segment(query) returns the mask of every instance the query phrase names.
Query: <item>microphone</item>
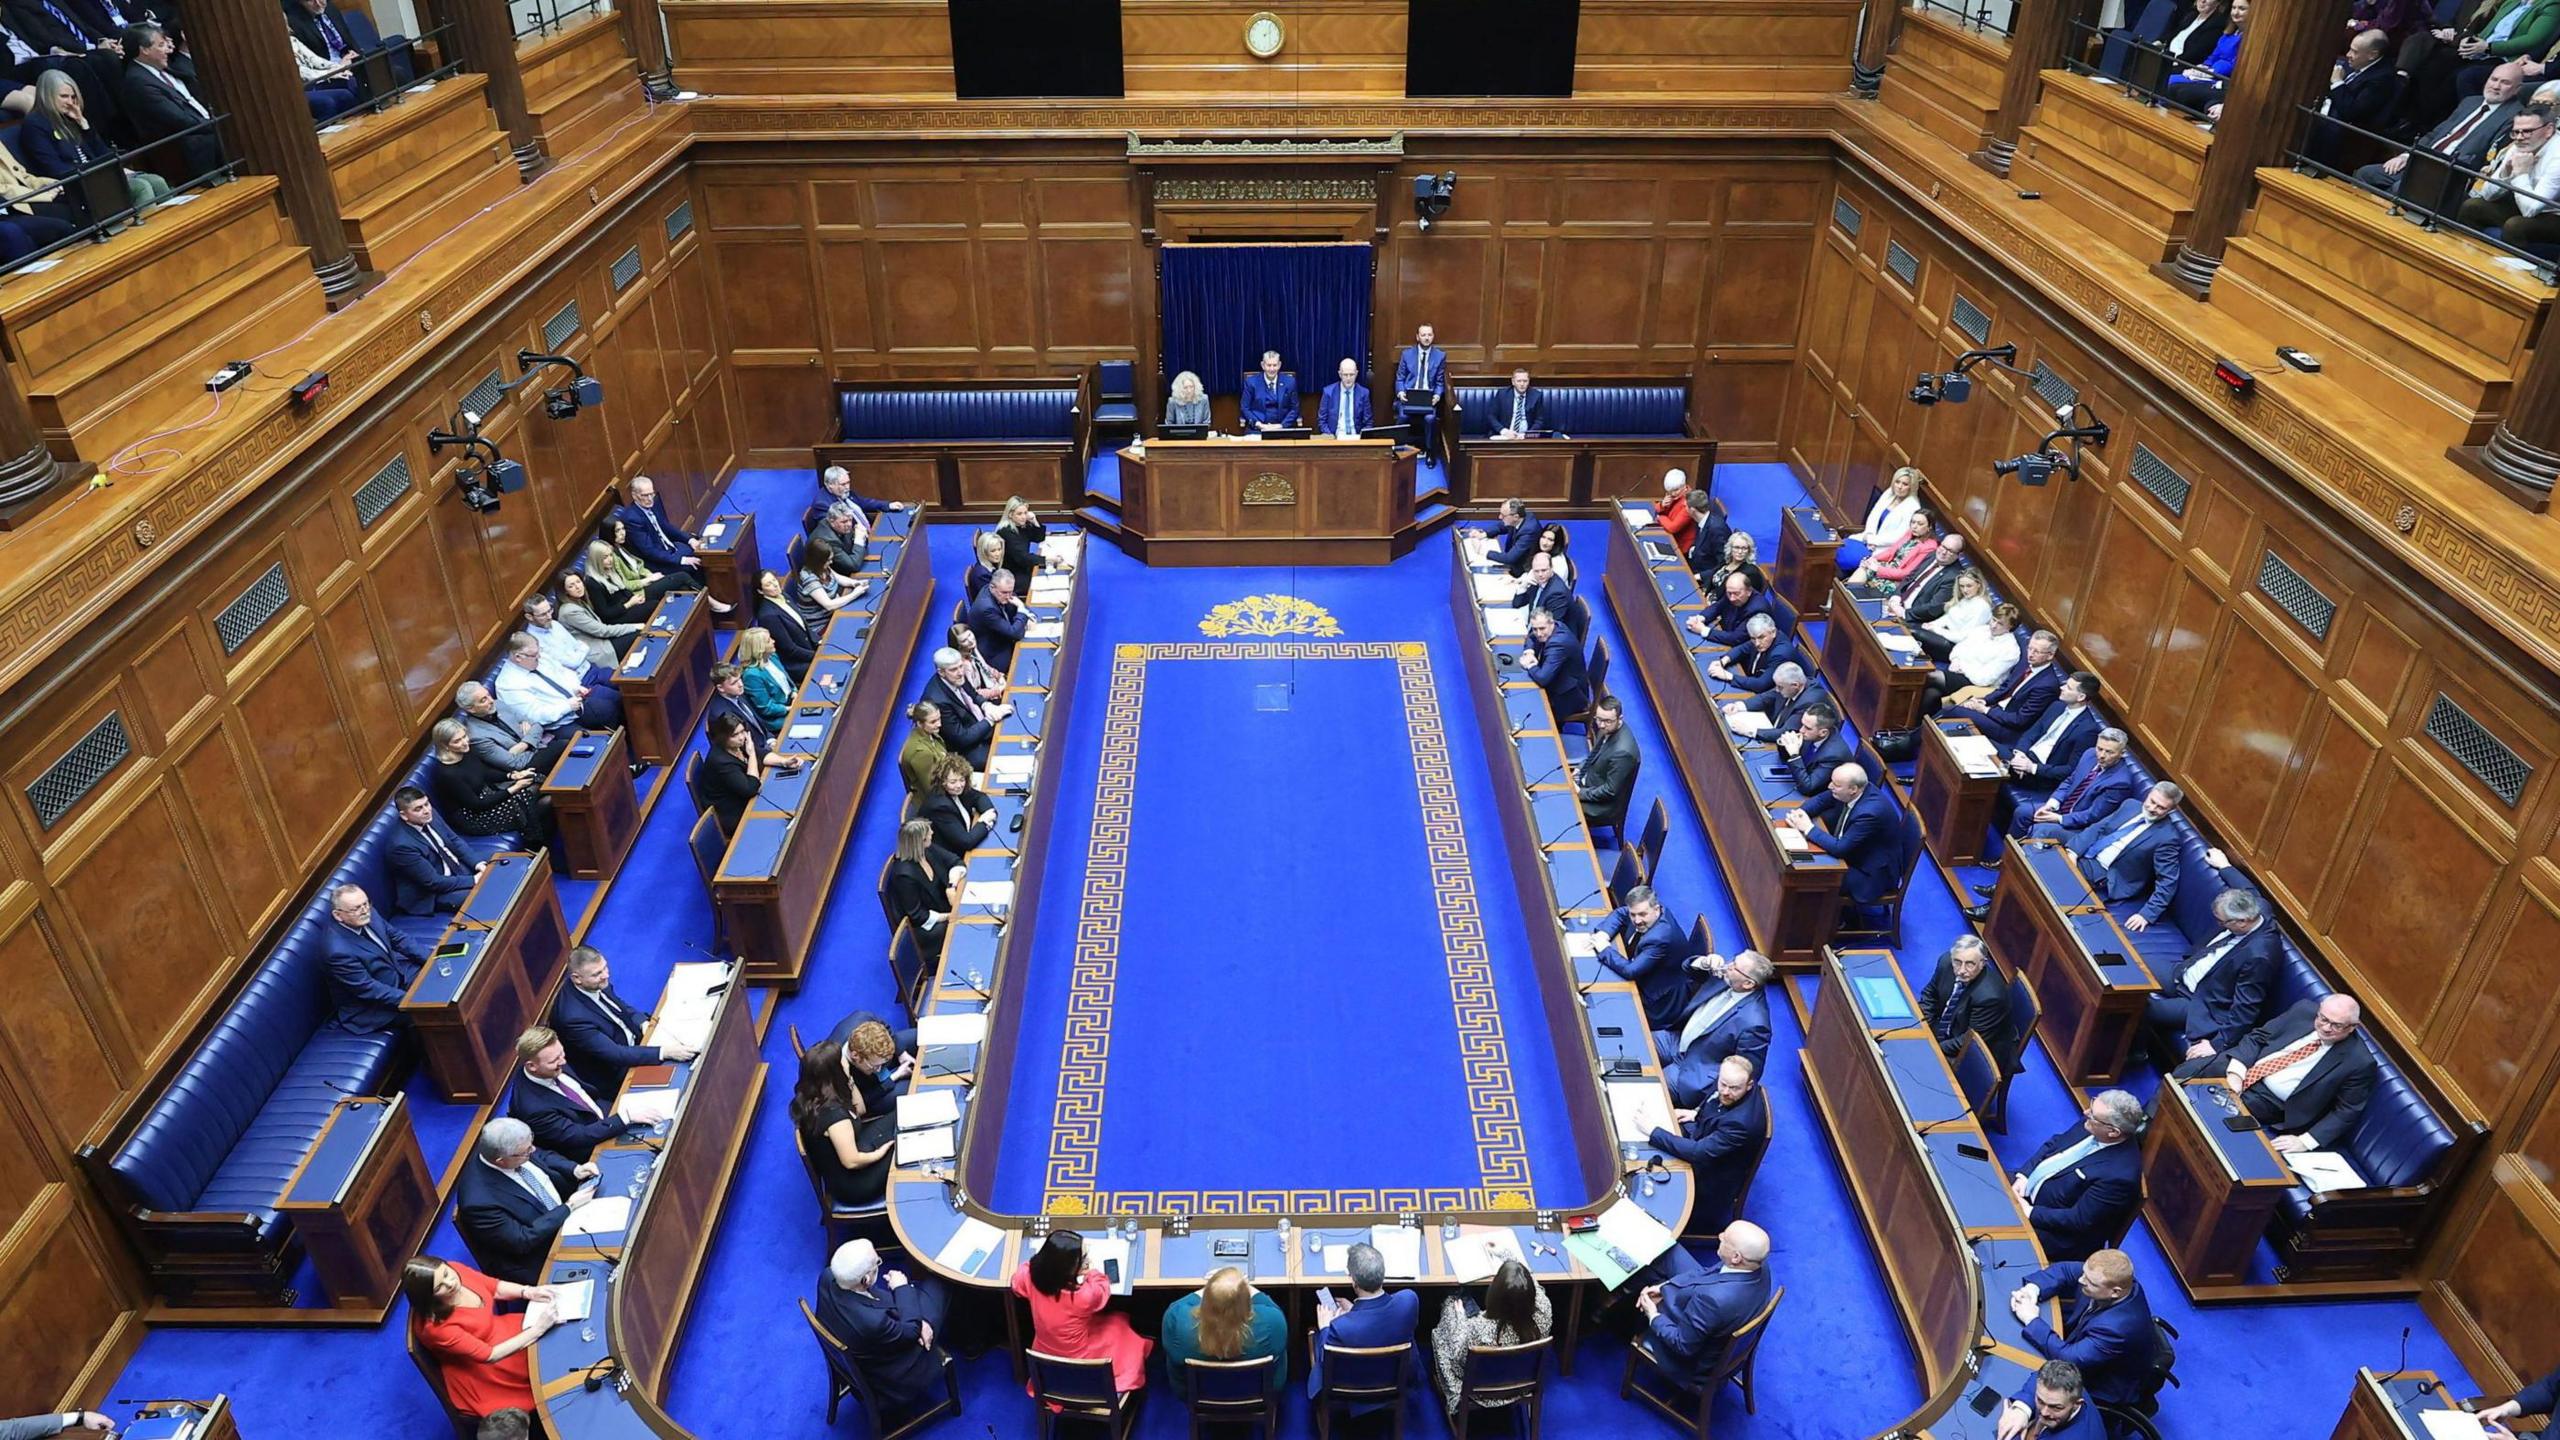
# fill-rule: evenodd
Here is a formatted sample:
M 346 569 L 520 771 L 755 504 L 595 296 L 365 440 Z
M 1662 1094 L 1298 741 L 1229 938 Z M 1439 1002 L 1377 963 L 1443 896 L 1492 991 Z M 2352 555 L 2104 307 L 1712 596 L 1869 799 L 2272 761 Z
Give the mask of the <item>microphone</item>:
M 1031 688 L 1044 689 L 1049 688 L 1049 671 L 1047 665 L 1041 665 L 1036 678 L 1029 682 Z M 1021 657 L 1027 666 L 1034 659 L 1047 656 L 1054 652 L 1044 651 L 1026 651 Z
M 1533 717 L 1528 715 L 1522 715 L 1507 728 L 1510 737 L 1516 739 Z
M 1541 844 L 1540 852 L 1543 856 L 1551 853 L 1553 847 L 1562 842 L 1576 829 L 1582 828 L 1582 823 L 1578 815 L 1575 820 L 1563 827 L 1552 837 Z
M 1564 770 L 1570 760 L 1561 760 L 1545 774 L 1529 782 L 1525 788 L 1533 790 Z
M 2406 1373 L 2410 1338 L 2413 1330 L 2413 1326 L 2404 1326 L 2400 1338 L 2401 1347 L 2399 1359 L 2392 1371 L 2376 1380 L 2377 1385 L 2386 1384 Z
M 973 1090 L 977 1082 L 972 1071 L 950 1066 L 927 1066 L 924 1074 L 929 1078 L 953 1078 L 959 1081 L 964 1089 Z
M 991 1004 L 991 996 L 984 986 L 983 978 L 973 971 L 965 973 L 946 970 L 943 979 L 945 985 L 960 988 L 983 1004 Z
M 1598 897 L 1606 890 L 1605 882 L 1572 904 L 1562 907 L 1559 911 L 1560 915 L 1580 908 L 1590 900 Z
M 729 962 L 708 949 L 698 942 L 690 938 L 685 938 L 681 943 L 687 948 L 702 956 L 708 961 L 725 965 Z M 728 982 L 723 981 L 723 987 Z

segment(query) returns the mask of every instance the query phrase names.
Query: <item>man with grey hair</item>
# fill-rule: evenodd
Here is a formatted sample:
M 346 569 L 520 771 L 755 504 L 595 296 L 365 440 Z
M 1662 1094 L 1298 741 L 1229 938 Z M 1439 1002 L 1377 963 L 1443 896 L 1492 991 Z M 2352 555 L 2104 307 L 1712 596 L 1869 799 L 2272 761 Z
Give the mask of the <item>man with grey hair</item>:
M 475 1434 L 475 1440 L 529 1440 L 533 1433 L 529 1411 L 513 1407 L 493 1412 L 482 1418 Z
M 1354 1293 L 1347 1303 L 1328 1288 L 1317 1291 L 1317 1341 L 1307 1389 L 1312 1398 L 1322 1391 L 1325 1347 L 1374 1348 L 1414 1341 L 1418 1330 L 1421 1302 L 1411 1289 L 1390 1294 L 1385 1289 L 1385 1268 L 1382 1253 L 1372 1245 L 1362 1241 L 1348 1247 L 1344 1265 Z
M 495 695 L 482 680 L 464 680 L 456 689 L 456 717 L 464 726 L 475 755 L 508 772 L 509 779 L 536 778 L 546 775 L 570 742 L 568 733 L 553 735 L 528 721 L 511 721 L 501 714 Z
M 965 657 L 956 649 L 946 646 L 935 649 L 932 658 L 936 673 L 924 688 L 921 699 L 936 706 L 941 718 L 940 740 L 949 753 L 967 758 L 973 770 L 984 771 L 996 724 L 1014 712 L 1011 702 L 989 702 L 980 697 L 971 683 Z
M 1922 1017 L 1944 1053 L 1951 1057 L 1959 1053 L 1966 1034 L 1979 1034 L 1997 1065 L 2009 1067 L 2018 1040 L 2011 1025 L 2008 988 L 1998 968 L 1989 964 L 1986 943 L 1976 934 L 1960 935 L 1937 961 L 1934 973 L 1918 997 Z
M 943 1371 L 951 1360 L 935 1343 L 944 1326 L 945 1298 L 940 1283 L 929 1276 L 912 1278 L 898 1270 L 886 1270 L 872 1241 L 856 1238 L 836 1248 L 818 1282 L 814 1312 L 821 1326 L 843 1347 L 886 1414 L 873 1417 L 883 1434 L 894 1428 L 897 1421 L 931 1407 L 944 1391 Z
M 1783 638 L 1773 615 L 1753 614 L 1745 623 L 1746 639 L 1707 666 L 1707 675 L 1734 690 L 1757 692 L 1774 688 L 1776 668 L 1787 663 L 1805 664 L 1805 658 L 1792 640 Z
M 1726 1058 L 1737 1055 L 1749 1061 L 1756 1074 L 1765 1067 L 1771 1032 L 1767 987 L 1775 977 L 1775 965 L 1758 951 L 1744 950 L 1729 960 L 1711 953 L 1692 962 L 1690 968 L 1705 976 L 1676 1029 L 1657 1029 L 1652 1037 L 1672 1103 L 1681 1109 L 1702 1104 L 1717 1082 L 1718 1068 Z
M 2028 1208 L 2030 1221 L 2051 1260 L 2082 1260 L 2119 1240 L 2140 1204 L 2142 1161 L 2140 1135 L 2146 1120 L 2141 1102 L 2124 1090 L 2106 1090 L 2088 1102 L 2083 1121 L 2046 1141 L 2013 1177 L 2012 1192 Z
M 2060 785 L 2042 797 L 2031 793 L 2016 801 L 2009 832 L 2013 836 L 2059 839 L 2104 817 L 2132 795 L 2137 782 L 2130 766 L 2124 763 L 2130 743 L 2127 733 L 2117 726 L 2100 727 L 2089 747 L 2074 761 Z
M 2002 747 L 2017 746 L 2024 737 L 2035 732 L 2047 711 L 2059 701 L 2064 676 L 2058 668 L 2059 636 L 2047 629 L 2033 632 L 2012 675 L 1973 703 L 1943 707 L 1939 720 L 1968 719 L 1980 733 Z
M 621 724 L 622 710 L 619 693 L 610 688 L 584 685 L 580 675 L 546 656 L 537 638 L 521 630 L 508 638 L 504 663 L 497 668 L 495 687 L 500 715 L 519 726 L 530 723 L 546 733 L 564 733 L 578 728 L 611 729 Z
M 1847 869 L 1841 892 L 1853 904 L 1876 904 L 1901 885 L 1913 858 L 1903 856 L 1898 811 L 1860 764 L 1835 765 L 1826 790 L 1801 807 L 1785 813 L 1785 823 L 1799 832 L 1810 846 L 1841 860 Z
M 2280 963 L 2278 934 L 2253 886 L 2239 871 L 2226 869 L 2221 876 L 2224 886 L 2211 905 L 2219 931 L 2176 966 L 2160 974 L 2160 990 L 2146 1002 L 2146 1035 L 2155 1063 L 2164 1075 L 2182 1064 L 2228 1050 L 2270 1016 Z M 2219 859 L 2219 851 L 2208 853 L 2208 860 Z
M 839 573 L 847 576 L 858 574 L 868 559 L 869 526 L 864 509 L 851 500 L 840 500 L 826 507 L 815 524 L 806 533 L 805 541 L 826 540 L 833 551 L 832 567 Z
M 331 924 L 319 927 L 318 941 L 335 1011 L 332 1023 L 340 1030 L 360 1034 L 380 1034 L 396 1029 L 402 1020 L 400 1005 L 428 958 L 416 942 L 375 915 L 366 892 L 359 885 L 341 884 L 331 892 Z
M 599 1166 L 537 1149 L 531 1129 L 521 1120 L 503 1117 L 490 1119 L 480 1130 L 473 1157 L 457 1179 L 455 1225 L 481 1270 L 494 1277 L 525 1285 L 538 1284 L 543 1262 L 570 1213 L 594 1199 Z
M 1797 661 L 1785 661 L 1771 671 L 1772 686 L 1746 700 L 1726 701 L 1721 708 L 1727 717 L 1763 716 L 1766 723 L 1746 733 L 1739 725 L 1728 722 L 1728 728 L 1745 739 L 1762 744 L 1778 743 L 1784 735 L 1797 732 L 1803 713 L 1814 705 L 1827 703 L 1827 696 L 1819 686 L 1812 684 L 1805 666 Z
M 850 502 L 861 508 L 866 518 L 884 512 L 903 512 L 909 508 L 906 502 L 881 500 L 854 492 L 850 471 L 842 465 L 825 467 L 819 478 L 821 494 L 808 508 L 800 521 L 804 534 L 813 530 L 822 522 L 829 508 L 839 502 Z

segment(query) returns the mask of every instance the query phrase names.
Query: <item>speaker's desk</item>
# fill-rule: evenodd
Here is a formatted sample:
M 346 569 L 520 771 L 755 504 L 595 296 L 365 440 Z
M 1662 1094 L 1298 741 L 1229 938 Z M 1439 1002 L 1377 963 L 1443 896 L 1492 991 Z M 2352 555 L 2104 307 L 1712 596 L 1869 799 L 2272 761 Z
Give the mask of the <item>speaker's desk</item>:
M 1214 439 L 1199 441 L 1151 441 L 1119 451 L 1123 544 L 1131 553 L 1149 565 L 1185 566 L 1281 564 L 1370 565 L 1387 563 L 1410 550 L 1415 540 L 1415 450 L 1384 440 L 1299 440 Z

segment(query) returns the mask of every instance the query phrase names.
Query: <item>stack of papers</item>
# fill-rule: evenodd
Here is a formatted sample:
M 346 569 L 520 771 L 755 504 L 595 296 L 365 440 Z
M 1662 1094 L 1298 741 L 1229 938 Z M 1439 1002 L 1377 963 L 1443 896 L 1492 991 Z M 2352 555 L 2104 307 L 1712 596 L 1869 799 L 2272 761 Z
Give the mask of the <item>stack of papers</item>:
M 1040 605 L 1064 605 L 1071 598 L 1072 582 L 1064 578 L 1052 579 L 1046 574 L 1035 580 L 1029 596 L 1029 603 Z
M 1604 1086 L 1617 1139 L 1621 1144 L 1646 1142 L 1657 1127 L 1666 1130 L 1673 1128 L 1666 1092 L 1661 1084 L 1649 1078 L 1639 1082 L 1611 1082 Z
M 1028 626 L 1025 638 L 1036 641 L 1060 639 L 1063 634 L 1063 621 L 1035 621 Z
M 1621 515 L 1625 522 L 1631 529 L 1642 530 L 1655 523 L 1655 518 L 1649 506 L 1629 503 L 1621 506 Z
M 987 1017 L 980 1012 L 931 1013 L 920 1018 L 917 1024 L 918 1043 L 920 1047 L 948 1047 L 976 1045 L 983 1042 L 987 1028 Z
M 952 1087 L 940 1086 L 913 1091 L 898 1098 L 896 1104 L 896 1125 L 900 1131 L 918 1130 L 954 1124 L 959 1118 L 957 1091 Z
M 706 542 L 717 542 L 726 532 L 726 523 L 715 521 L 705 525 L 699 533 L 699 540 Z
M 1611 1290 L 1618 1288 L 1633 1274 L 1670 1247 L 1675 1238 L 1666 1227 L 1630 1199 L 1622 1197 L 1598 1215 L 1599 1228 L 1591 1233 L 1567 1235 L 1565 1248 Z
M 963 1275 L 976 1276 L 1001 1248 L 1005 1232 L 981 1219 L 967 1216 L 935 1255 L 935 1262 L 942 1268 Z
M 2472 1413 L 2451 1409 L 2419 1410 L 2418 1415 L 2429 1440 L 2483 1440 L 2487 1433 L 2482 1421 Z
M 1444 1248 L 1452 1276 L 1461 1284 L 1477 1283 L 1489 1279 L 1505 1260 L 1516 1260 L 1526 1265 L 1529 1261 L 1512 1229 L 1497 1227 L 1468 1227 L 1456 1240 L 1446 1242 Z
M 2330 1151 L 2304 1151 L 2288 1154 L 2283 1157 L 2298 1178 L 2316 1193 L 2363 1188 L 2367 1183 L 2353 1164 L 2342 1156 Z
M 1728 730 L 1739 736 L 1749 737 L 1756 735 L 1762 728 L 1769 728 L 1769 718 L 1752 711 L 1746 710 L 1739 713 L 1730 713 L 1723 715 Z
M 612 1234 L 627 1230 L 633 1201 L 627 1196 L 599 1197 L 572 1211 L 562 1229 L 564 1236 Z
M 952 1157 L 956 1148 L 956 1126 L 944 1125 L 928 1129 L 900 1132 L 897 1137 L 894 1164 L 904 1167 Z
M 1484 615 L 1486 630 L 1489 635 L 1496 638 L 1518 639 L 1527 636 L 1527 610 L 1516 608 L 1488 609 Z
M 961 901 L 962 905 L 1000 909 L 1009 907 L 1013 899 L 1014 883 L 1010 880 L 989 880 L 969 879 L 964 886 Z
M 1386 1278 L 1410 1280 L 1420 1279 L 1422 1234 L 1418 1228 L 1389 1224 L 1370 1227 L 1369 1243 L 1381 1253 Z M 1322 1247 L 1321 1264 L 1327 1272 L 1343 1272 L 1347 1270 L 1347 1253 L 1351 1242 L 1328 1243 Z
M 683 1092 L 672 1087 L 633 1091 L 625 1095 L 617 1107 L 617 1112 L 627 1121 L 634 1124 L 653 1124 L 672 1117 Z
M 1971 776 L 1990 776 L 1999 774 L 2002 768 L 1997 745 L 1987 738 L 1977 735 L 1954 735 L 1941 732 L 1953 756 L 1964 771 Z
M 1610 938 L 1596 931 L 1569 931 L 1564 937 L 1566 953 L 1571 956 L 1582 957 L 1597 955 L 1610 948 Z
M 1808 854 L 1812 847 L 1804 835 L 1792 826 L 1781 823 L 1773 825 L 1773 830 L 1783 850 L 1790 854 Z
M 824 722 L 794 722 L 787 730 L 787 738 L 798 740 L 816 739 L 824 733 Z
M 1507 574 L 1495 573 L 1474 576 L 1475 593 L 1479 603 L 1488 606 L 1512 604 L 1517 598 L 1516 584 Z
M 1921 648 L 1919 642 L 1911 636 L 1897 632 L 1887 631 L 1877 631 L 1877 637 L 1880 644 L 1889 652 L 1901 655 L 1917 654 Z
M 987 782 L 1000 786 L 1012 786 L 1028 782 L 1035 774 L 1037 759 L 1033 754 L 1008 752 L 991 757 L 986 773 Z
M 590 1278 L 552 1285 L 554 1295 L 553 1308 L 558 1319 L 565 1322 L 577 1322 L 585 1320 L 592 1314 L 595 1282 Z

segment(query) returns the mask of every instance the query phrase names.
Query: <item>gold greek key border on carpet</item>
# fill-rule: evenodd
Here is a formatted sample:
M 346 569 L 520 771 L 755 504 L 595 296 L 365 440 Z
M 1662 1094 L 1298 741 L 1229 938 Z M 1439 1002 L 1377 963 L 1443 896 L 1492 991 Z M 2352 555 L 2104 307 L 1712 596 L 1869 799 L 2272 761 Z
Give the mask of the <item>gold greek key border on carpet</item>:
M 1426 647 L 1418 642 L 1235 641 L 1121 644 L 1113 656 L 1074 967 L 1070 987 L 1043 1209 L 1053 1215 L 1168 1214 L 1218 1215 L 1530 1208 L 1530 1172 L 1497 996 L 1437 692 Z M 1409 726 L 1415 776 L 1479 1165 L 1475 1188 L 1160 1191 L 1098 1190 L 1101 1137 L 1146 671 L 1157 660 L 1394 660 Z

